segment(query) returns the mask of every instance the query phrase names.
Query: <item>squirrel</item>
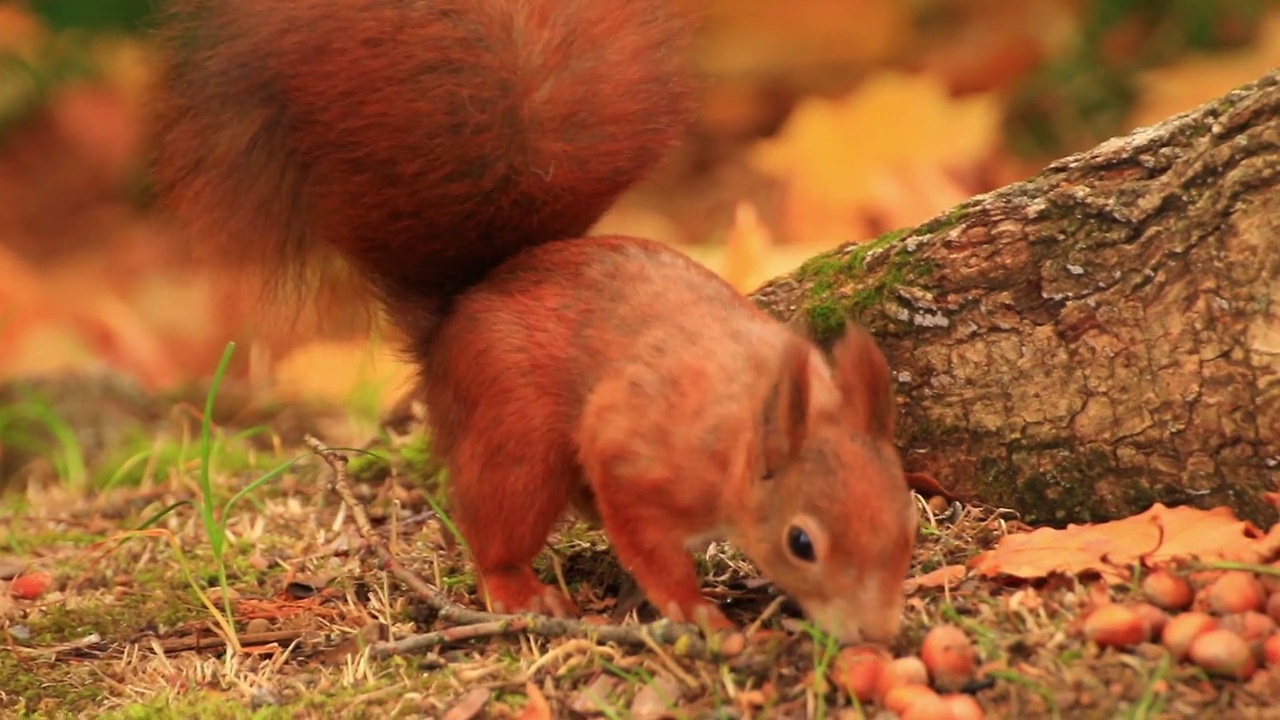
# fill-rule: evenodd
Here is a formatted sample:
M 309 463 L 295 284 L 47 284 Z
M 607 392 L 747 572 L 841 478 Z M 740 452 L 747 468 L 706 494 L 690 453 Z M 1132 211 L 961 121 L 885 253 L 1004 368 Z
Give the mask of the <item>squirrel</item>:
M 288 274 L 308 267 L 316 251 L 332 250 L 368 282 L 382 311 L 402 332 L 415 367 L 434 448 L 448 468 L 449 509 L 477 569 L 477 590 L 495 611 L 577 615 L 575 601 L 534 574 L 533 561 L 568 510 L 602 527 L 618 559 L 660 614 L 714 631 L 737 627 L 704 595 L 690 549 L 718 537 L 734 544 L 818 626 L 846 643 L 895 637 L 918 523 L 916 510 L 894 442 L 895 404 L 887 360 L 868 331 L 851 323 L 827 358 L 815 344 L 763 312 L 715 273 L 666 244 L 636 237 L 586 237 L 592 225 L 681 141 L 697 111 L 698 84 L 687 59 L 697 23 L 662 0 L 171 0 L 159 31 L 170 56 L 159 88 L 153 177 L 162 203 L 203 246 L 216 245 L 238 259 L 257 254 Z

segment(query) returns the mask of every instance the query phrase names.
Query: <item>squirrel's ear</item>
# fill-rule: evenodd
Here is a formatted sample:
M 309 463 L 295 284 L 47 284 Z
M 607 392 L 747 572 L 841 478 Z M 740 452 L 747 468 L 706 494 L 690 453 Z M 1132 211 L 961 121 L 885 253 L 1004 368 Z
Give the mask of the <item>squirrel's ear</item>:
M 842 398 L 842 415 L 847 423 L 857 430 L 877 437 L 892 438 L 895 424 L 892 379 L 887 361 L 874 339 L 864 328 L 851 323 L 833 349 L 833 368 Z
M 809 366 L 811 347 L 796 337 L 787 342 L 763 408 L 764 433 L 763 438 L 764 469 L 766 477 L 774 476 L 792 459 L 804 442 L 807 431 L 810 396 L 810 383 Z

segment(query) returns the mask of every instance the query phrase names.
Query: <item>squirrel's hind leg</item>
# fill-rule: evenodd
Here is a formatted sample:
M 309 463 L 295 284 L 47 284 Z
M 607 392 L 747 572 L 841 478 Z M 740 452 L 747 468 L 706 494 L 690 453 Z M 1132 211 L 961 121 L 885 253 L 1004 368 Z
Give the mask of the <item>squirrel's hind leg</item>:
M 482 598 L 487 593 L 493 611 L 507 613 L 536 612 L 560 617 L 578 615 L 576 604 L 558 588 L 540 581 L 533 570 L 532 561 L 543 548 L 551 529 L 569 503 L 569 479 L 577 473 L 570 453 L 541 453 L 513 438 L 508 438 L 500 449 L 487 442 L 483 448 L 463 440 L 453 457 L 450 480 L 453 505 L 453 519 L 470 548 L 478 574 L 478 590 Z

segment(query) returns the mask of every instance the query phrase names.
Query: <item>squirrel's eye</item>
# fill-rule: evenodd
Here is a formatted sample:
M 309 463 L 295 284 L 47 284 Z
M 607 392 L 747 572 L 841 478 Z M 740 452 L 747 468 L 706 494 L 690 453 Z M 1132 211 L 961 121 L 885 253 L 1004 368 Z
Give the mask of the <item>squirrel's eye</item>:
M 798 559 L 807 562 L 813 562 L 815 559 L 815 553 L 812 541 L 808 533 L 800 527 L 794 526 L 789 528 L 787 538 L 788 548 L 791 554 Z

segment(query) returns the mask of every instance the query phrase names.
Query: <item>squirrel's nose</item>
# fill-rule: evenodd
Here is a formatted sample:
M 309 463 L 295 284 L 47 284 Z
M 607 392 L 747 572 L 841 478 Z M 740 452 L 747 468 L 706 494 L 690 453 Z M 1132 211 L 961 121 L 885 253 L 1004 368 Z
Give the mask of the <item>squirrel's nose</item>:
M 895 638 L 899 630 L 901 617 L 898 612 L 891 615 L 887 614 L 859 628 L 859 634 L 863 640 L 868 641 L 887 644 Z
M 844 644 L 853 644 L 864 642 L 889 643 L 897 636 L 901 623 L 901 602 L 861 603 L 855 598 L 838 598 L 830 601 L 823 606 L 813 608 L 811 616 L 815 624 Z

